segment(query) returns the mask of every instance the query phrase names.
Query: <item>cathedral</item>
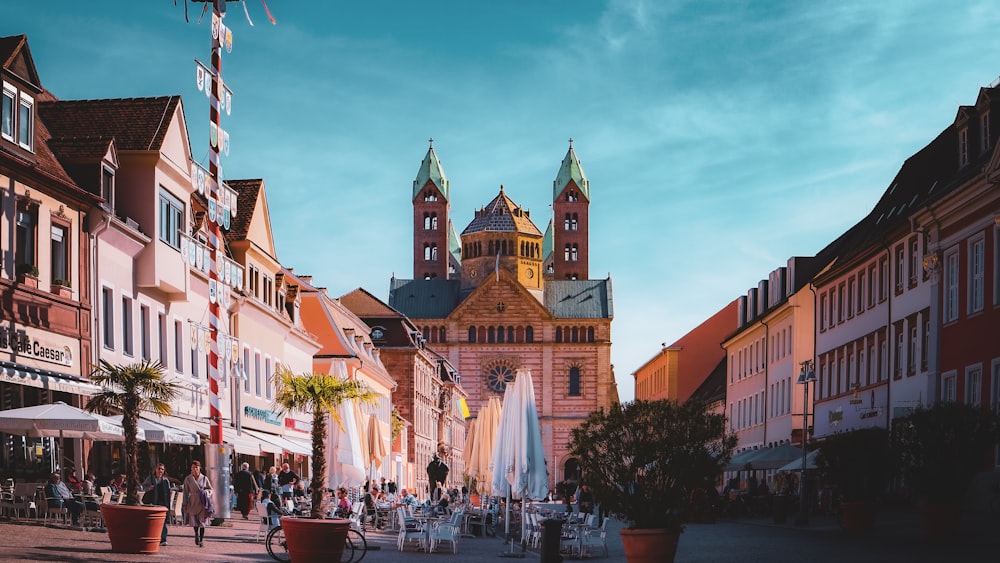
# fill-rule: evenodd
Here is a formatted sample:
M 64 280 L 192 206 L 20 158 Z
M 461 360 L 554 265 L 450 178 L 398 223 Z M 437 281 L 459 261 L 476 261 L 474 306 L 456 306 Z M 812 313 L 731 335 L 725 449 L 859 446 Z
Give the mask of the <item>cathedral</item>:
M 611 357 L 611 326 L 613 311 L 611 279 L 589 279 L 589 230 L 590 186 L 571 142 L 553 182 L 552 209 L 544 234 L 532 220 L 529 211 L 519 206 L 501 187 L 493 199 L 479 210 L 459 235 L 451 218 L 451 187 L 432 144 L 428 149 L 413 184 L 413 279 L 391 279 L 388 304 L 411 319 L 421 330 L 424 343 L 456 366 L 473 417 L 492 395 L 501 396 L 520 367 L 532 372 L 551 489 L 559 480 L 579 478 L 579 465 L 567 452 L 570 433 L 590 412 L 618 401 Z

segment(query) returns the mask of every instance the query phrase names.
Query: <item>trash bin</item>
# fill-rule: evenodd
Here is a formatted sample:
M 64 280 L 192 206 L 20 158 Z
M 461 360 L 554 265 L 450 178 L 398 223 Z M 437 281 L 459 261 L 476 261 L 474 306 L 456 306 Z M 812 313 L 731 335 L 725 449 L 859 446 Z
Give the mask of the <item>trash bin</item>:
M 779 494 L 773 497 L 772 515 L 774 523 L 784 523 L 787 519 L 789 508 L 789 496 Z
M 542 528 L 541 543 L 540 550 L 542 563 L 562 563 L 563 559 L 560 553 L 560 547 L 561 529 L 564 521 L 557 519 L 546 519 L 541 524 Z

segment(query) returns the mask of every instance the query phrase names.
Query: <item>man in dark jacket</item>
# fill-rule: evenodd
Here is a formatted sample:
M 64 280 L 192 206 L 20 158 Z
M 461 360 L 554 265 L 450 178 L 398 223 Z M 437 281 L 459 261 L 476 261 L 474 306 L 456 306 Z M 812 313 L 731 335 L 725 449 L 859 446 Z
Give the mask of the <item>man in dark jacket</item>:
M 154 470 L 143 482 L 141 486 L 145 496 L 145 492 L 152 492 L 151 504 L 169 508 L 171 497 L 171 484 L 165 473 L 165 465 L 162 463 L 158 463 Z M 167 545 L 167 522 L 165 518 L 161 533 L 161 545 Z
M 233 485 L 237 500 L 237 508 L 241 513 L 244 520 L 249 520 L 248 516 L 253 500 L 256 496 L 258 489 L 257 482 L 253 475 L 249 470 L 249 464 L 245 462 L 241 464 L 241 469 L 233 478 Z

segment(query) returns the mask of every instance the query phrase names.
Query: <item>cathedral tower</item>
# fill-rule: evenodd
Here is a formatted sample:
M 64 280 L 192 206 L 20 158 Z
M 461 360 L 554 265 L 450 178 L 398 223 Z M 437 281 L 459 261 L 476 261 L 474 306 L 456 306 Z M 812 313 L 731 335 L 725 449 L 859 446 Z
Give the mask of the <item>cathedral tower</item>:
M 589 253 L 588 249 L 589 231 L 589 206 L 590 200 L 589 183 L 573 148 L 571 138 L 569 148 L 554 182 L 553 199 L 553 221 L 551 225 L 553 237 L 552 258 L 552 279 L 589 280 Z
M 452 228 L 450 224 L 450 187 L 440 162 L 433 148 L 433 140 L 429 140 L 430 145 L 413 184 L 413 275 L 415 279 L 440 279 L 447 280 L 452 266 L 450 259 L 449 234 Z

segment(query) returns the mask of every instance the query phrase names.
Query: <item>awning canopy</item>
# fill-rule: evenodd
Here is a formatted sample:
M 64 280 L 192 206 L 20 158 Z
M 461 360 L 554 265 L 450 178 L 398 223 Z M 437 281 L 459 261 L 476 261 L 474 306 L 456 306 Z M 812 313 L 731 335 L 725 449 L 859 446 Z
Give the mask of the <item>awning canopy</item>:
M 148 419 L 145 413 L 139 417 L 138 426 L 145 432 L 145 441 L 155 443 L 170 443 L 190 445 L 196 445 L 200 444 L 200 439 L 197 431 L 193 430 L 180 428 L 163 423 Z M 121 424 L 122 414 L 109 417 Z
M 24 385 L 74 394 L 90 396 L 102 392 L 102 387 L 90 383 L 76 376 L 14 364 L 7 362 L 0 362 L 0 381 Z
M 783 444 L 777 446 L 746 451 L 735 454 L 725 469 L 725 471 L 761 470 L 777 469 L 797 459 L 801 460 L 802 450 L 789 444 Z
M 294 442 L 282 436 L 270 434 L 258 431 L 243 429 L 244 433 L 261 441 L 261 449 L 269 453 L 281 453 L 282 451 L 294 454 L 305 455 L 311 455 L 311 447 L 298 442 Z

